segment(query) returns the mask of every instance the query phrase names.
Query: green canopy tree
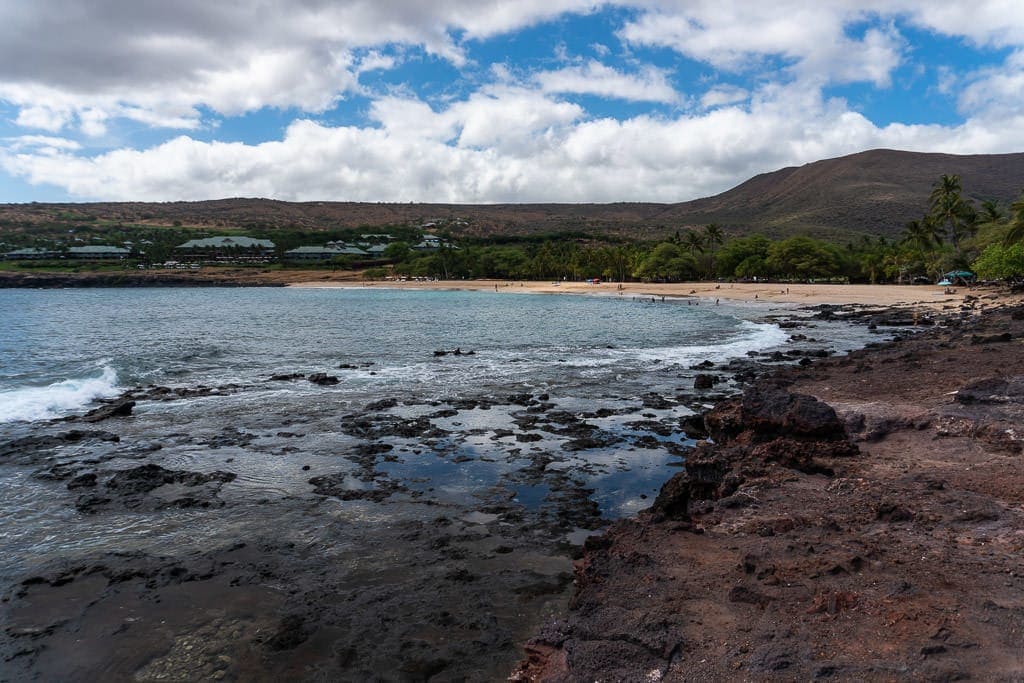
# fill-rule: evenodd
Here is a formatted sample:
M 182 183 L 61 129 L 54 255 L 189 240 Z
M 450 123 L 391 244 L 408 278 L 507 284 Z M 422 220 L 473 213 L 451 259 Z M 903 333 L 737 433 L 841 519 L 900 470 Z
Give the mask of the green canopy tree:
M 979 276 L 986 279 L 999 279 L 1018 280 L 1024 277 L 1024 241 L 1019 241 L 1010 245 L 998 244 L 992 244 L 973 262 L 972 267 Z
M 677 245 L 671 242 L 664 242 L 655 246 L 647 256 L 640 262 L 636 272 L 637 277 L 648 280 L 677 281 L 689 279 L 694 276 L 696 265 L 692 256 L 686 253 Z
M 731 239 L 724 243 L 717 255 L 715 267 L 718 275 L 725 278 L 762 276 L 768 273 L 760 272 L 753 273 L 747 272 L 741 273 L 737 270 L 740 264 L 749 259 L 755 259 L 751 263 L 760 263 L 760 267 L 764 269 L 764 263 L 771 241 L 765 237 L 758 234 L 746 237 Z M 749 271 L 749 267 L 745 270 Z
M 773 243 L 769 248 L 765 262 L 772 272 L 782 276 L 795 277 L 801 279 L 832 276 L 839 272 L 842 260 L 835 247 L 811 238 L 799 236 Z

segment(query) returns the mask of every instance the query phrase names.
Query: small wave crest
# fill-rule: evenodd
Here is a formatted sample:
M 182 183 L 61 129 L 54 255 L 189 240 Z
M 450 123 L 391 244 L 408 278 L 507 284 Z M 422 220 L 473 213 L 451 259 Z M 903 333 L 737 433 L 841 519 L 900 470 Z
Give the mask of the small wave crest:
M 96 399 L 113 397 L 120 393 L 116 370 L 106 365 L 99 377 L 72 378 L 41 387 L 24 387 L 0 392 L 0 422 L 31 421 L 52 419 L 84 407 Z
M 676 347 L 645 350 L 638 355 L 645 360 L 664 360 L 675 364 L 684 365 L 705 360 L 720 362 L 745 355 L 751 351 L 762 351 L 783 344 L 788 338 L 788 334 L 776 325 L 767 323 L 756 323 L 749 321 L 743 321 L 740 326 L 740 332 L 737 338 L 717 344 L 680 346 Z

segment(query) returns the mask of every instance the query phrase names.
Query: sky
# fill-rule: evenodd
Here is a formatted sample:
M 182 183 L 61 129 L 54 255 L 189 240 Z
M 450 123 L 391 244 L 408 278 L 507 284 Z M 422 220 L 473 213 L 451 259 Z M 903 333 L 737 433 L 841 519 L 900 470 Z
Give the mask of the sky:
M 443 202 L 447 203 L 681 201 L 720 193 L 758 173 L 876 148 L 968 154 L 1024 152 L 1024 3 L 1019 0 L 645 0 L 599 3 L 580 0 L 91 0 L 0 0 L 0 202 L 61 201 L 168 201 L 257 196 L 293 201 Z

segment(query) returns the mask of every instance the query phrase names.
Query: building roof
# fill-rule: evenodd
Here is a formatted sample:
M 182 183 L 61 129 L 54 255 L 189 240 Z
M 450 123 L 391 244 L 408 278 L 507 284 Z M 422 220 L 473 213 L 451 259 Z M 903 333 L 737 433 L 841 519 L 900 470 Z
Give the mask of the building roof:
M 334 247 L 302 246 L 284 252 L 288 255 L 317 254 L 344 255 L 366 255 L 367 252 L 354 247 Z
M 272 241 L 241 236 L 216 236 L 207 238 L 191 240 L 175 248 L 182 249 L 230 248 L 264 248 L 271 249 L 276 246 Z
M 6 252 L 6 256 L 16 256 L 23 255 L 28 256 L 32 255 L 53 254 L 59 253 L 57 251 L 49 249 L 42 249 L 29 247 L 31 248 L 22 248 L 10 252 Z
M 98 254 L 113 253 L 126 255 L 131 253 L 129 249 L 115 246 L 97 245 L 91 245 L 89 246 L 71 247 L 67 250 L 69 254 Z

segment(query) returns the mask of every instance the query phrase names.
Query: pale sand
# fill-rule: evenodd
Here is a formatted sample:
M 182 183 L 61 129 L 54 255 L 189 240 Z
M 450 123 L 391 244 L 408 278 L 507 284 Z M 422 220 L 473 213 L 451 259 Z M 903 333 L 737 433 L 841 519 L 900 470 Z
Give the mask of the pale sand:
M 987 290 L 956 287 L 953 294 L 946 294 L 943 287 L 931 285 L 910 286 L 890 285 L 779 284 L 775 283 L 725 283 L 703 282 L 660 284 L 630 283 L 605 283 L 594 285 L 583 282 L 517 282 L 486 280 L 458 281 L 408 282 L 347 280 L 343 281 L 317 281 L 293 282 L 288 286 L 321 288 L 342 287 L 396 288 L 404 289 L 494 291 L 510 293 L 521 292 L 563 294 L 576 294 L 669 297 L 695 297 L 749 302 L 788 303 L 810 305 L 826 303 L 835 304 L 859 304 L 885 306 L 912 305 L 940 308 L 961 303 L 965 295 L 991 293 Z

